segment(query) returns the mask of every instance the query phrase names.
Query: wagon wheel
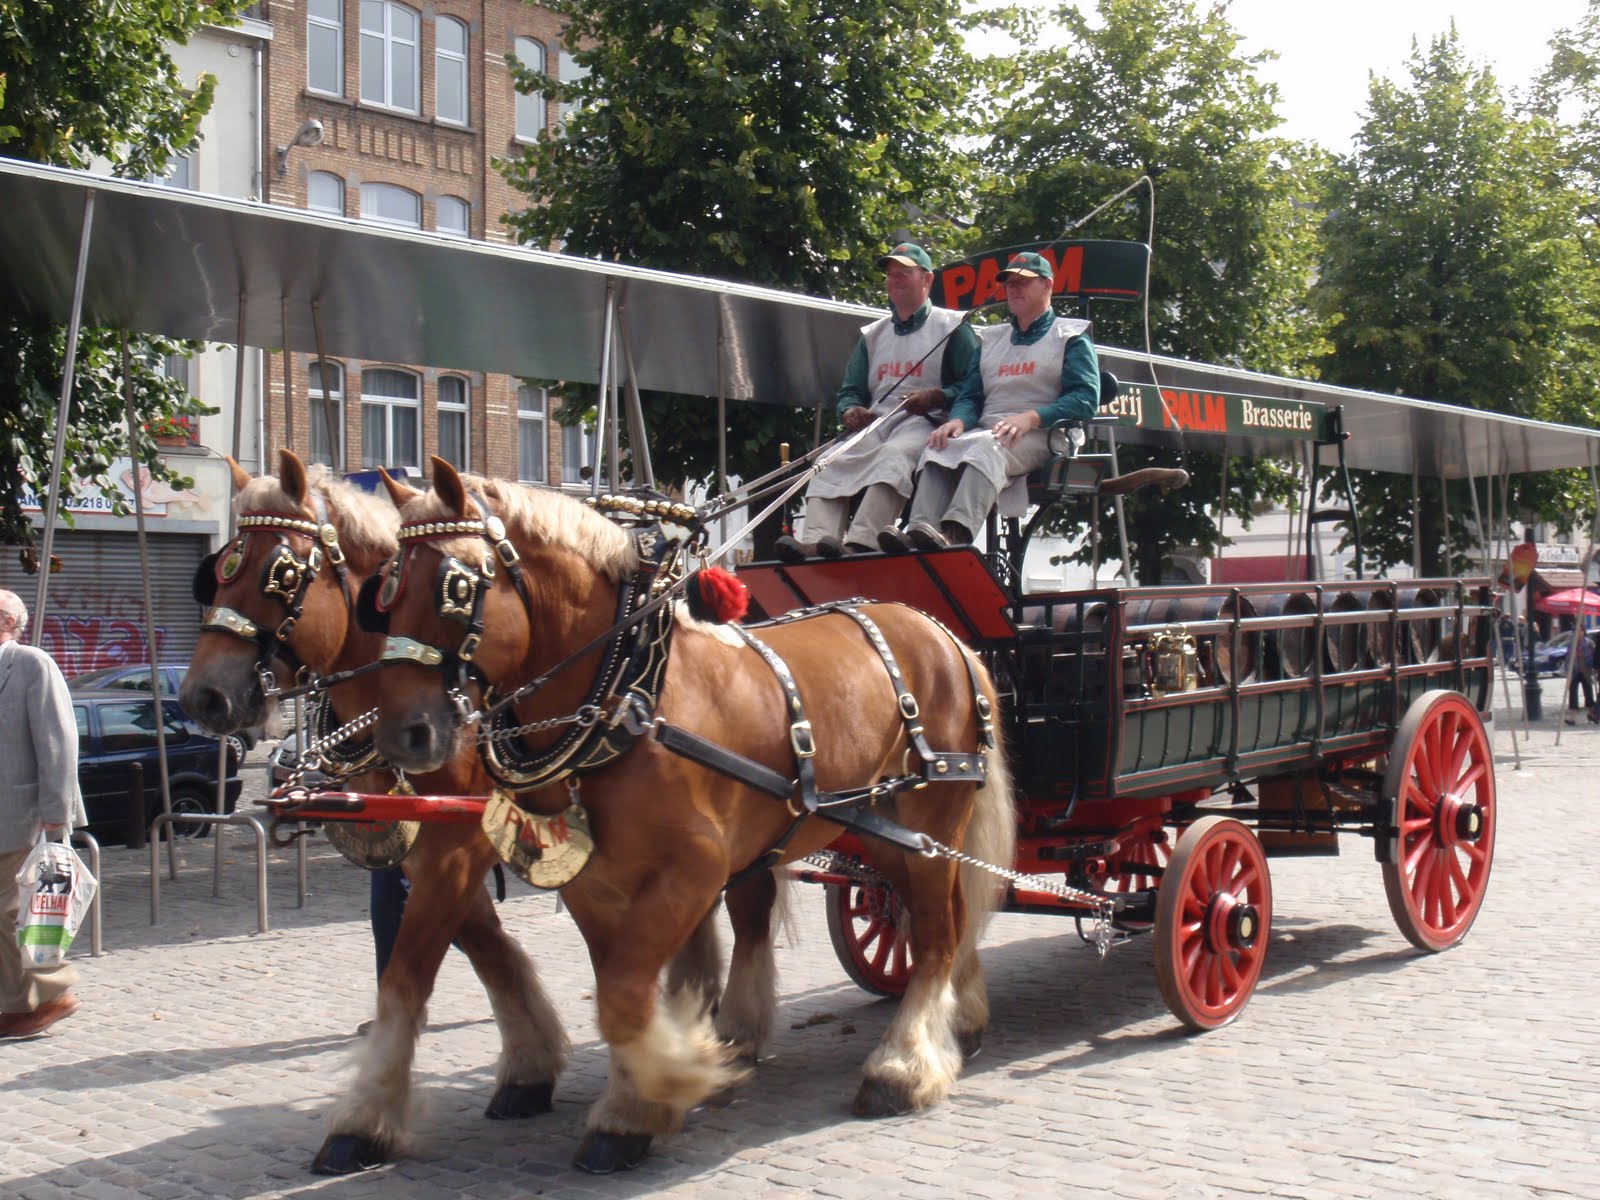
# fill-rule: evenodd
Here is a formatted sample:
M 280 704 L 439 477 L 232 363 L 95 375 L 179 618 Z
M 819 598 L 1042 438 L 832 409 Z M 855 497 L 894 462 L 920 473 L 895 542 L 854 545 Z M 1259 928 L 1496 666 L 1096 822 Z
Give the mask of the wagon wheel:
M 1163 998 L 1175 1016 L 1191 1028 L 1202 1031 L 1221 1027 L 1234 1019 L 1248 1001 L 1260 976 L 1271 929 L 1271 886 L 1265 856 L 1256 837 L 1240 821 L 1214 814 L 1197 820 L 1180 835 L 1158 890 L 1154 945 L 1156 973 Z
M 1158 829 L 1129 843 L 1117 853 L 1105 878 L 1104 890 L 1113 894 L 1134 894 L 1152 887 L 1158 887 L 1171 853 L 1171 848 L 1163 831 Z M 1142 872 L 1141 867 L 1155 868 Z
M 828 926 L 835 953 L 850 979 L 863 989 L 877 995 L 898 997 L 906 991 L 912 968 L 911 949 L 903 905 L 892 888 L 886 884 L 854 883 L 846 886 L 828 884 L 826 906 Z
M 1426 693 L 1411 705 L 1399 727 L 1385 773 L 1383 794 L 1394 833 L 1382 874 L 1390 908 L 1401 932 L 1416 947 L 1433 953 L 1452 947 L 1466 935 L 1482 904 L 1492 864 L 1497 819 L 1492 755 L 1479 715 L 1471 702 L 1457 692 L 1440 690 Z

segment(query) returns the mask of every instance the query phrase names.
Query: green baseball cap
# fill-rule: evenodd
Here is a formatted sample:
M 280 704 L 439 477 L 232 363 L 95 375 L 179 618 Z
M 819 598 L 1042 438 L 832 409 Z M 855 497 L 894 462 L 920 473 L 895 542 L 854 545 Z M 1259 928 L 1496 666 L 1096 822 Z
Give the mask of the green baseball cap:
M 932 271 L 931 258 L 921 246 L 907 242 L 898 245 L 886 255 L 877 259 L 877 266 L 886 270 L 891 261 L 926 270 Z
M 1040 277 L 1053 281 L 1053 270 L 1048 261 L 1036 252 L 1024 252 L 1013 256 L 1004 269 L 997 273 L 997 278 L 1003 281 L 1014 275 L 1026 277 Z

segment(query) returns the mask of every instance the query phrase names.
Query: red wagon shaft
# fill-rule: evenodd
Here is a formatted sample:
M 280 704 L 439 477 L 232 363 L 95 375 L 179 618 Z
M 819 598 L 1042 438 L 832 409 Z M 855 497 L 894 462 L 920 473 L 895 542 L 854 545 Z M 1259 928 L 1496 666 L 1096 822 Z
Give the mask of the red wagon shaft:
M 382 822 L 411 821 L 447 824 L 476 824 L 481 822 L 486 803 L 485 797 L 446 795 L 422 795 L 395 793 L 318 792 L 307 796 L 277 794 L 262 803 L 280 819 L 303 821 L 337 821 Z

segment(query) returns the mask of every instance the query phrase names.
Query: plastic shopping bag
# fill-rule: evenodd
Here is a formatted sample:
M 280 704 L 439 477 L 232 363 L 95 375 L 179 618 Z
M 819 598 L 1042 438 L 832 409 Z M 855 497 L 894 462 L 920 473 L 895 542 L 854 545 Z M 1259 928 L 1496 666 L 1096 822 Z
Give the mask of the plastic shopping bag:
M 16 878 L 20 900 L 17 921 L 17 935 L 25 968 L 50 968 L 64 961 L 67 950 L 95 896 L 99 884 L 67 843 L 49 840 L 42 833 Z

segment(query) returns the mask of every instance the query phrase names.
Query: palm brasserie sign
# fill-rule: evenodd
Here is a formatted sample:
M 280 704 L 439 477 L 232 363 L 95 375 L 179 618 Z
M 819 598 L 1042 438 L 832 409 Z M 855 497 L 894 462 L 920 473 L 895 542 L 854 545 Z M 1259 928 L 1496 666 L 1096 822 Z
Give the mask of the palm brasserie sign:
M 1115 399 L 1101 408 L 1101 415 L 1117 417 L 1119 425 L 1153 431 L 1245 436 L 1264 435 L 1308 441 L 1327 440 L 1323 421 L 1327 410 L 1317 402 L 1122 382 Z

